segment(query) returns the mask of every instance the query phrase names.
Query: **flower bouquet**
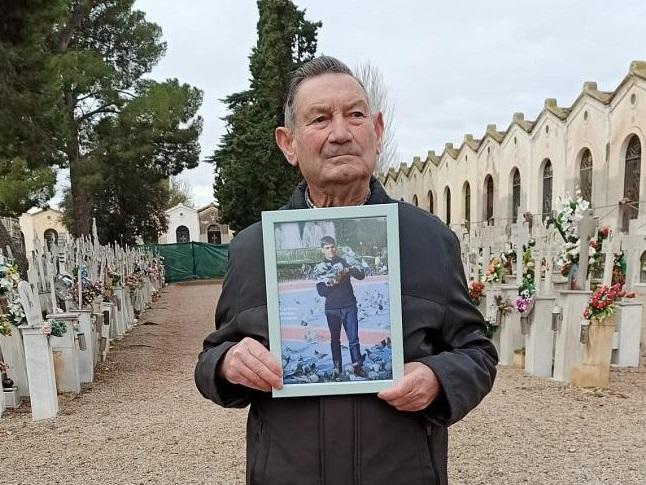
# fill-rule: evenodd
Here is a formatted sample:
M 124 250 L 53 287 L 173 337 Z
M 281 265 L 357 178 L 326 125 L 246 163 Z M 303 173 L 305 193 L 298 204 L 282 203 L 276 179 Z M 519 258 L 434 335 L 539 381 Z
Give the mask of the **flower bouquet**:
M 66 323 L 62 320 L 53 320 L 45 322 L 42 326 L 41 330 L 44 335 L 57 337 L 61 337 L 67 332 L 67 328 Z
M 503 317 L 509 314 L 513 311 L 514 306 L 511 304 L 510 300 L 505 298 L 501 295 L 497 295 L 493 297 L 497 308 L 495 323 L 496 326 L 500 326 L 502 323 Z
M 516 310 L 520 313 L 530 313 L 533 308 L 534 297 L 536 292 L 535 283 L 535 264 L 531 248 L 535 246 L 535 240 L 529 239 L 527 246 L 523 246 L 523 269 L 522 282 L 519 288 L 519 294 L 514 303 Z
M 0 335 L 6 336 L 10 336 L 12 333 L 12 325 L 9 317 L 5 314 L 0 314 Z
M 628 298 L 634 298 L 635 292 L 624 292 L 621 284 L 617 283 L 609 287 L 604 285 L 597 288 L 592 295 L 587 306 L 584 311 L 583 316 L 586 320 L 595 321 L 600 324 L 608 317 L 614 314 L 615 307 L 615 303 L 618 299 L 623 297 Z
M 478 306 L 482 297 L 484 294 L 485 284 L 479 281 L 471 280 L 468 285 L 469 296 L 474 305 Z
M 500 257 L 494 255 L 489 262 L 484 274 L 484 281 L 488 283 L 503 283 L 504 281 L 505 268 L 504 263 Z

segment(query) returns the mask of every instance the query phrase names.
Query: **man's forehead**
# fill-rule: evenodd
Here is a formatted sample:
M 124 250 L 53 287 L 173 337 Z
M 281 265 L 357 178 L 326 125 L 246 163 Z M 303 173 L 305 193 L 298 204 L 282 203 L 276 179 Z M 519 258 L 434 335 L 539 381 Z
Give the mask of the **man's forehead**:
M 349 75 L 336 73 L 328 73 L 307 79 L 300 85 L 296 95 L 296 103 L 297 109 L 314 109 L 318 106 L 322 107 L 331 103 L 341 103 L 349 105 L 360 104 L 369 105 L 365 91 L 356 79 Z

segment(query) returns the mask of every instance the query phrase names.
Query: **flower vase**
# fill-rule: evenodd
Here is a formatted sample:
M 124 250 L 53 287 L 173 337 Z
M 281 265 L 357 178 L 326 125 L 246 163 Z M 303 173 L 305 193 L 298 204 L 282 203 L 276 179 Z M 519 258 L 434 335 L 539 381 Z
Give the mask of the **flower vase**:
M 514 350 L 512 364 L 514 368 L 523 369 L 525 368 L 525 348 L 520 348 L 522 349 L 518 349 Z
M 596 319 L 592 320 L 589 325 L 587 339 L 585 346 L 583 362 L 573 368 L 571 378 L 572 384 L 577 387 L 600 388 L 607 388 L 609 383 L 609 374 L 612 349 L 613 336 L 615 329 L 615 325 L 614 316 L 611 315 L 600 321 Z
M 9 378 L 6 374 L 3 373 L 2 376 L 2 388 L 4 389 L 8 389 L 13 388 L 14 384 L 13 380 Z

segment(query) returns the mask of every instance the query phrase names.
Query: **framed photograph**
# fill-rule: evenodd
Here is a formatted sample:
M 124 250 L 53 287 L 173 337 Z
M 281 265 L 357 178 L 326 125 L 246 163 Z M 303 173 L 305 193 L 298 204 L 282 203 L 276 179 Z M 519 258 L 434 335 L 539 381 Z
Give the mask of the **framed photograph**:
M 273 389 L 273 397 L 369 393 L 376 393 L 390 386 L 403 375 L 403 346 L 402 342 L 398 215 L 398 204 L 262 212 L 262 218 L 270 345 L 270 350 L 283 367 L 283 389 Z

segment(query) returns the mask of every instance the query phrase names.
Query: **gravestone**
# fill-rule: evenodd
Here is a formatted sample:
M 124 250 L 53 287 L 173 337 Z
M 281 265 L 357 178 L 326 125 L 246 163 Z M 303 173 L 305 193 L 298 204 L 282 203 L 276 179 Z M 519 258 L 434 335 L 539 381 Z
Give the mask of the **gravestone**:
M 50 336 L 50 345 L 52 349 L 57 392 L 68 392 L 80 394 L 81 390 L 81 383 L 79 369 L 79 351 L 75 336 L 75 325 L 79 314 L 71 313 L 61 313 L 59 314 L 49 314 L 46 318 L 48 322 L 55 320 L 64 321 L 67 329 L 65 334 L 61 337 Z
M 21 300 L 27 319 L 27 325 L 21 328 L 23 338 L 29 384 L 31 407 L 33 420 L 38 420 L 54 418 L 58 411 L 58 403 L 52 351 L 48 337 L 42 333 L 42 321 L 40 304 L 29 283 L 21 280 L 18 288 Z
M 527 246 L 530 238 L 528 224 L 517 223 L 512 225 L 511 226 L 511 240 L 512 246 L 516 251 L 516 267 L 517 283 L 520 287 L 522 283 L 522 277 L 524 269 L 523 256 L 523 246 Z

